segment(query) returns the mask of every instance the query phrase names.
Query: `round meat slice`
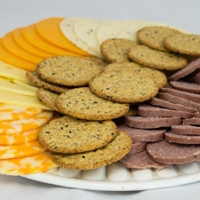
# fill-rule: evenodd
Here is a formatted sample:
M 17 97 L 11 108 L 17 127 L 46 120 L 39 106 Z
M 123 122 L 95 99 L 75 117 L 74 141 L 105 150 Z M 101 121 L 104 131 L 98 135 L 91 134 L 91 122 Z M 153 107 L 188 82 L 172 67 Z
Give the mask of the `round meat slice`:
M 163 108 L 156 107 L 147 105 L 140 105 L 138 108 L 138 113 L 140 116 L 147 117 L 175 117 L 186 118 L 190 118 L 194 116 L 192 113 L 184 111 L 179 111 L 171 110 Z
M 200 161 L 200 145 L 195 145 L 197 146 L 191 145 L 183 145 L 173 144 L 164 140 L 156 143 L 149 143 L 146 148 L 149 155 L 151 159 L 155 161 L 155 162 L 159 162 L 165 164 L 182 164 L 196 161 Z
M 180 135 L 169 132 L 166 132 L 165 135 L 165 140 L 166 140 L 171 143 L 186 144 L 200 144 L 200 136 L 184 135 Z
M 198 112 L 197 111 L 194 115 L 194 117 L 199 118 L 200 118 L 200 113 Z
M 169 127 L 173 125 L 176 125 L 181 124 L 182 121 L 181 118 L 177 117 L 167 118 L 159 118 L 147 117 L 131 116 L 127 116 L 129 117 L 125 117 L 125 125 L 129 125 L 127 126 L 140 129 L 152 129 L 164 127 Z
M 200 137 L 200 127 L 193 126 L 187 125 L 173 125 L 171 128 L 171 132 L 175 134 L 184 135 L 199 135 Z
M 173 103 L 157 98 L 152 98 L 151 101 L 148 102 L 152 105 L 161 107 L 166 108 L 173 110 L 184 111 L 193 113 L 196 112 L 196 109 L 190 108 L 191 107 L 186 107 L 180 104 L 177 104 Z
M 193 79 L 196 84 L 200 85 L 200 71 L 198 74 L 197 73 Z
M 167 93 L 172 95 L 175 96 L 182 98 L 187 99 L 190 101 L 198 103 L 200 102 L 200 95 L 198 94 L 191 93 L 183 91 L 178 90 L 171 88 L 162 88 L 161 91 L 163 93 Z
M 175 88 L 179 90 L 181 90 L 185 91 L 199 94 L 200 92 L 200 85 L 194 84 L 195 83 L 190 83 L 179 81 L 171 81 L 170 84 Z
M 147 151 L 143 151 L 143 152 L 138 153 L 134 155 L 129 155 L 125 156 L 121 161 L 120 159 L 120 163 L 121 163 L 128 168 L 135 169 L 145 169 L 150 168 L 161 169 L 167 166 L 167 165 L 155 162 L 153 160 L 152 161 L 148 155 Z
M 145 150 L 147 143 L 145 142 L 140 142 L 138 143 L 133 143 L 130 151 L 128 154 L 131 155 L 136 154 Z
M 190 119 L 185 119 L 183 122 L 183 124 L 194 125 L 195 125 L 199 126 L 200 124 L 200 118 L 192 118 Z
M 200 58 L 190 63 L 184 68 L 175 73 L 168 78 L 169 80 L 173 81 L 180 80 L 178 79 L 183 78 L 189 75 L 190 74 L 192 74 L 196 69 L 200 68 Z
M 154 142 L 159 141 L 164 139 L 164 135 L 166 131 L 165 129 L 159 130 L 144 130 L 132 128 L 129 127 L 124 125 L 120 125 L 122 126 L 118 126 L 119 131 L 120 130 L 124 130 L 123 131 L 129 134 L 132 139 L 133 142 Z

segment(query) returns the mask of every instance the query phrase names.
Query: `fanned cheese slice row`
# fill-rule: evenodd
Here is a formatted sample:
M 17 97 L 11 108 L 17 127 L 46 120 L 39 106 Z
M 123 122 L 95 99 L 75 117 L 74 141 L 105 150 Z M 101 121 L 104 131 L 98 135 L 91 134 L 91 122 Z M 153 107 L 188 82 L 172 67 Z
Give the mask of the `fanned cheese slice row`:
M 4 160 L 0 160 L 0 174 L 13 175 L 23 175 L 39 173 L 45 172 L 51 169 L 52 168 L 56 167 L 56 166 L 53 162 L 49 153 L 45 152 L 39 154 L 27 157 L 10 159 Z
M 27 71 L 13 66 L 5 63 L 1 61 L 0 62 L 0 76 L 1 76 L 11 79 L 15 79 L 23 82 L 29 84 L 29 82 L 27 78 L 26 77 L 26 73 Z
M 11 135 L 0 135 L 0 146 L 17 145 L 26 143 L 35 141 L 37 140 L 40 129 L 38 129 L 30 131 L 17 134 Z
M 32 107 L 47 110 L 52 110 L 52 109 L 45 105 L 40 102 L 36 96 L 27 96 L 13 93 L 9 92 L 3 91 L 0 90 L 0 102 L 2 103 L 9 104 L 17 106 L 28 107 Z
M 2 146 L 0 146 L 0 160 L 3 159 L 7 159 L 21 157 L 29 156 L 37 154 L 45 151 L 45 149 L 40 145 L 38 141 L 34 141 L 34 142 L 22 144 L 20 145 Z
M 0 134 L 16 134 L 18 133 L 25 132 L 40 128 L 42 126 L 48 122 L 52 117 L 53 116 L 53 112 L 49 111 L 46 111 L 32 118 L 16 120 L 12 121 L 0 121 Z

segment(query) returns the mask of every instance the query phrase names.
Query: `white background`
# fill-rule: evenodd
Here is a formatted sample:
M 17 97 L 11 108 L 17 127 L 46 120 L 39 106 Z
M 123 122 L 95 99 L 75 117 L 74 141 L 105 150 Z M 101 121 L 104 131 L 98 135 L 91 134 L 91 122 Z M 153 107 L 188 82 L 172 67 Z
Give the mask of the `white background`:
M 0 37 L 3 37 L 5 33 L 11 31 L 15 28 L 25 26 L 43 19 L 50 17 L 73 17 L 92 18 L 121 20 L 124 19 L 137 19 L 160 22 L 167 23 L 184 29 L 197 34 L 200 34 L 200 0 L 53 0 L 0 0 Z M 43 184 L 19 177 L 14 177 L 0 176 L 0 199 L 3 200 L 27 200 L 38 200 L 43 199 L 76 200 L 80 199 L 83 200 L 89 199 L 96 200 L 108 200 L 112 199 L 119 200 L 125 199 L 136 200 L 142 199 L 155 200 L 160 199 L 165 200 L 176 199 L 187 200 L 185 199 L 195 200 L 200 199 L 200 182 L 184 186 L 158 190 L 135 192 L 101 192 L 87 191 L 75 189 L 71 189 Z

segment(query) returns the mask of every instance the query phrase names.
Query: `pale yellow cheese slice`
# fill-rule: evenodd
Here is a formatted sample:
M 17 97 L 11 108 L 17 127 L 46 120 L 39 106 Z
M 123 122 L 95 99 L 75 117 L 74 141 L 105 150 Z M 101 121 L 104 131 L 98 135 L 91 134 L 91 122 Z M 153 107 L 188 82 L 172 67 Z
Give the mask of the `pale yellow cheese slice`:
M 47 110 L 52 110 L 52 109 L 45 105 L 40 102 L 36 96 L 29 96 L 21 95 L 0 90 L 0 103 L 10 104 L 12 105 L 26 107 L 30 107 L 42 109 Z
M 12 82 L 13 82 L 18 85 L 22 86 L 22 87 L 32 91 L 36 93 L 36 92 L 38 88 L 32 85 L 27 84 L 18 80 L 13 79 Z
M 51 169 L 52 168 L 57 167 L 53 162 L 49 153 L 45 152 L 39 154 L 31 156 L 20 158 L 8 159 L 4 160 L 0 160 L 0 174 L 13 175 L 23 175 L 39 173 L 45 172 Z
M 8 78 L 0 77 L 0 90 L 2 91 L 14 93 L 28 96 L 34 96 L 32 97 L 36 96 L 36 92 L 37 88 L 35 86 L 35 88 L 31 86 L 27 86 L 29 85 L 23 83 L 19 85 L 20 81 L 19 82 L 15 82 L 12 80 L 6 79 Z M 29 87 L 33 88 L 30 91 Z
M 18 68 L 17 68 L 11 65 L 5 63 L 1 61 L 0 62 L 0 76 L 6 77 L 10 79 L 15 79 L 26 83 L 29 84 L 29 82 L 26 77 L 26 72 L 28 71 Z
M 31 118 L 25 119 L 16 120 L 10 121 L 12 120 L 6 121 L 0 121 L 0 134 L 16 134 L 29 131 L 34 130 L 39 128 L 45 124 L 52 118 L 53 114 L 54 113 L 50 111 L 46 111 L 41 113 L 40 114 L 35 116 Z

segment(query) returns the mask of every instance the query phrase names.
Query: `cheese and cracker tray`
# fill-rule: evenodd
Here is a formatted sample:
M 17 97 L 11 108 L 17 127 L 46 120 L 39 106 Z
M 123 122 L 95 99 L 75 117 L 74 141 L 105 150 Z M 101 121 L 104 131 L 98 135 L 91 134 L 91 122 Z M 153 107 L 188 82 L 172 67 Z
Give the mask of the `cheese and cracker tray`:
M 200 53 L 200 35 L 195 35 L 179 28 L 160 23 L 135 20 L 115 21 L 74 18 L 48 18 L 26 27 L 20 27 L 8 33 L 0 39 L 0 174 L 11 175 L 25 175 L 43 173 L 68 173 L 70 177 L 79 177 L 91 172 L 93 177 L 101 172 L 101 179 L 112 177 L 112 173 L 121 172 L 120 179 L 109 179 L 119 181 L 130 180 L 130 174 L 143 172 L 149 181 L 154 177 L 148 174 L 156 171 L 158 178 L 163 170 L 170 170 L 190 164 L 197 166 L 200 159 Z M 174 177 L 178 175 L 174 169 Z

